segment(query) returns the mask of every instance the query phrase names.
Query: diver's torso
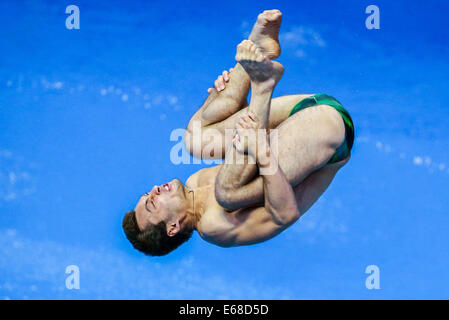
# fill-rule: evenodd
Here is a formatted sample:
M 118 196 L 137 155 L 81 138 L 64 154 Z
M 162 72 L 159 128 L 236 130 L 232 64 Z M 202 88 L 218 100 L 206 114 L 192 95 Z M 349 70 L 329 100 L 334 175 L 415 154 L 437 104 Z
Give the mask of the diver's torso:
M 197 188 L 206 188 L 208 193 L 203 207 L 201 219 L 197 226 L 197 230 L 201 237 L 207 241 L 223 247 L 232 246 L 234 242 L 235 234 L 237 228 L 242 222 L 244 216 L 248 215 L 250 211 L 255 210 L 255 208 L 240 209 L 233 211 L 228 211 L 217 203 L 215 196 L 215 183 L 216 177 L 221 166 L 212 167 L 203 169 L 194 174 L 197 176 L 189 178 L 192 182 L 188 187 Z

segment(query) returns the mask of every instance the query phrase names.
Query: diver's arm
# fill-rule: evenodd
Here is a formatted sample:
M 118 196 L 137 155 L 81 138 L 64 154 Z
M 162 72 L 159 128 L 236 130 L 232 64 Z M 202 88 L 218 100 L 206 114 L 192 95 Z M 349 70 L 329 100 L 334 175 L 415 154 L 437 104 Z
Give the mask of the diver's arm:
M 300 216 L 296 200 L 294 191 L 279 165 L 275 156 L 270 147 L 268 136 L 266 134 L 258 137 L 253 144 L 249 139 L 247 146 L 238 145 L 243 142 L 237 140 L 235 143 L 237 149 L 247 148 L 248 156 L 254 158 L 259 169 L 259 173 L 262 179 L 264 200 L 264 207 L 266 211 L 272 215 L 273 220 L 276 224 L 281 226 L 289 224 L 297 220 Z
M 246 147 L 248 152 L 247 157 L 254 159 L 259 169 L 260 176 L 249 183 L 245 185 L 232 188 L 227 187 L 232 183 L 227 179 L 234 178 L 238 180 L 239 174 L 244 175 L 249 166 L 254 166 L 254 164 L 241 165 L 235 164 L 224 164 L 217 176 L 215 188 L 215 196 L 218 203 L 225 208 L 235 210 L 254 205 L 263 204 L 266 210 L 272 215 L 275 222 L 280 225 L 284 225 L 299 218 L 299 213 L 294 192 L 283 172 L 279 166 L 278 162 L 270 147 L 267 135 L 259 136 L 254 143 L 249 142 L 245 147 L 238 138 L 239 133 L 234 140 L 234 150 L 238 149 L 241 152 Z
M 264 204 L 265 208 L 273 217 L 275 223 L 281 225 L 289 224 L 297 220 L 300 216 L 296 200 L 294 191 L 280 167 L 276 158 L 267 143 L 264 152 L 266 155 L 263 162 L 257 161 L 263 182 L 263 188 L 265 197 Z M 269 171 L 265 175 L 263 168 Z M 275 170 L 269 170 L 270 168 L 275 168 Z
M 277 159 L 268 148 L 263 162 L 257 161 L 262 173 L 266 169 L 275 166 L 276 170 L 273 172 L 268 171 L 267 174 L 260 176 L 256 180 L 262 184 L 259 189 L 264 191 L 265 195 L 262 206 L 255 206 L 234 211 L 228 213 L 231 215 L 237 215 L 239 223 L 232 229 L 222 241 L 220 245 L 225 247 L 249 245 L 265 241 L 277 235 L 287 228 L 299 219 L 300 213 L 296 200 L 295 194 L 278 164 Z

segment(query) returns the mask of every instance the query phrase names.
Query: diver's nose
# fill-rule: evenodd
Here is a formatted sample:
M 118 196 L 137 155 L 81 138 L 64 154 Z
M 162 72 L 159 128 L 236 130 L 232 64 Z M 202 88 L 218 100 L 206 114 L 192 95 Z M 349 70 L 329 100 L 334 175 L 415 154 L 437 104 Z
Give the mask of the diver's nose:
M 152 190 L 153 193 L 159 195 L 161 192 L 161 190 L 159 186 L 155 185 Z

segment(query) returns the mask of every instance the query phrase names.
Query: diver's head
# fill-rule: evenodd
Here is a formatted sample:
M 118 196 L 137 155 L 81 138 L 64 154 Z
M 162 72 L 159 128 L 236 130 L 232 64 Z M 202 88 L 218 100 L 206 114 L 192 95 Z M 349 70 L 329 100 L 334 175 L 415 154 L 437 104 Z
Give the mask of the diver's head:
M 194 226 L 192 216 L 189 214 L 192 200 L 187 196 L 189 191 L 177 178 L 170 182 L 160 186 L 154 186 L 152 190 L 141 197 L 134 210 L 127 213 L 123 220 L 123 228 L 128 239 L 136 249 L 143 252 L 148 255 L 159 256 L 167 254 L 189 239 L 193 232 Z

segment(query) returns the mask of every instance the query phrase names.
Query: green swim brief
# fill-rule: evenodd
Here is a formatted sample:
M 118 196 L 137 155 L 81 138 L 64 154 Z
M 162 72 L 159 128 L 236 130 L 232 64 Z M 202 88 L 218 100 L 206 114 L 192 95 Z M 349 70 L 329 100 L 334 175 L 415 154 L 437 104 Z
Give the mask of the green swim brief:
M 336 109 L 340 114 L 344 122 L 345 128 L 345 139 L 329 161 L 329 164 L 338 162 L 347 158 L 350 154 L 353 145 L 354 139 L 354 127 L 353 122 L 348 112 L 334 97 L 324 94 L 317 94 L 310 97 L 304 99 L 294 106 L 289 115 L 290 117 L 297 112 L 311 106 L 320 105 L 328 105 Z

